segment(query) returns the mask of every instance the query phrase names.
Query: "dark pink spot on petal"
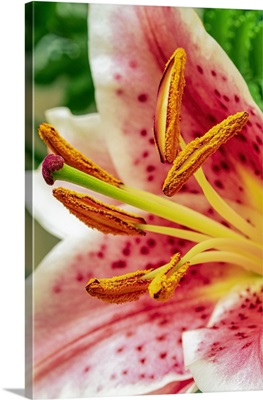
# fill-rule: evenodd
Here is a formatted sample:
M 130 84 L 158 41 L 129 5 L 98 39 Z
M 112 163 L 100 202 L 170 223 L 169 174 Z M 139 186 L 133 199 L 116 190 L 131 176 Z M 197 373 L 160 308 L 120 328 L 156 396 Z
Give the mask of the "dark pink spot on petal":
M 252 345 L 252 342 L 249 342 L 245 344 L 241 349 L 243 349 L 247 348 Z
M 112 269 L 125 268 L 127 264 L 125 260 L 117 260 L 119 261 L 114 261 L 111 265 Z
M 140 252 L 142 255 L 146 255 L 149 254 L 149 248 L 146 246 L 142 246 L 140 250 Z
M 259 153 L 260 151 L 259 146 L 255 143 L 253 143 L 253 146 L 256 152 Z
M 149 152 L 147 151 L 145 151 L 142 155 L 143 158 L 145 158 L 149 156 Z
M 147 245 L 150 247 L 155 247 L 156 243 L 156 241 L 155 240 L 151 238 L 152 239 L 148 239 L 147 241 Z
M 61 292 L 61 286 L 57 285 L 56 284 L 53 288 L 53 292 L 56 293 L 56 294 Z
M 147 130 L 146 129 L 142 129 L 140 132 L 141 136 L 143 136 L 143 137 L 147 135 Z
M 114 79 L 118 81 L 122 78 L 121 74 L 117 73 L 115 74 L 114 75 Z
M 205 310 L 205 307 L 203 306 L 199 306 L 195 307 L 195 309 L 196 312 L 201 312 Z
M 129 256 L 130 254 L 130 248 L 126 247 L 125 247 L 122 252 L 124 254 L 122 255 Z
M 247 160 L 245 155 L 242 153 L 241 154 L 240 152 L 239 157 L 241 161 L 241 162 L 246 163 Z
M 76 277 L 76 280 L 80 282 L 83 281 L 84 277 L 82 273 L 78 273 Z
M 214 183 L 217 188 L 221 189 L 225 188 L 224 187 L 223 183 L 219 180 L 215 180 L 215 182 Z
M 226 112 L 228 109 L 228 108 L 224 103 L 220 102 L 219 103 L 222 109 L 224 109 Z
M 148 99 L 148 95 L 144 93 L 139 95 L 138 96 L 138 100 L 141 102 L 146 102 Z
M 262 139 L 258 136 L 256 136 L 256 140 L 260 146 L 261 144 L 262 146 Z
M 116 350 L 118 354 L 119 353 L 123 352 L 123 347 L 119 348 Z
M 148 165 L 146 169 L 147 171 L 148 172 L 152 172 L 157 168 L 153 165 L 149 165 L 149 167 Z
M 216 124 L 217 122 L 216 116 L 215 118 L 213 115 L 209 114 L 207 117 L 209 122 L 213 123 L 211 124 Z
M 197 65 L 197 69 L 200 74 L 203 74 L 203 70 L 201 66 L 199 65 Z
M 137 61 L 133 60 L 132 59 L 129 63 L 130 67 L 132 68 L 136 68 L 137 66 Z

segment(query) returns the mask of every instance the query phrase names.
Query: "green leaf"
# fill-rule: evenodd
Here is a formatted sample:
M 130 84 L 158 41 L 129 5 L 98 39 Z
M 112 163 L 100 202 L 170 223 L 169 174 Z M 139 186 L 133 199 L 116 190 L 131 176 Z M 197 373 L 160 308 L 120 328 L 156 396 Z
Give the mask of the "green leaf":
M 263 11 L 259 10 L 246 10 L 224 9 L 204 9 L 203 16 L 204 25 L 209 34 L 214 37 L 221 46 L 226 52 L 239 70 L 247 83 L 255 102 L 262 108 L 262 102 L 263 96 L 262 92 L 263 80 L 263 68 L 262 64 L 263 56 L 262 52 L 263 44 Z

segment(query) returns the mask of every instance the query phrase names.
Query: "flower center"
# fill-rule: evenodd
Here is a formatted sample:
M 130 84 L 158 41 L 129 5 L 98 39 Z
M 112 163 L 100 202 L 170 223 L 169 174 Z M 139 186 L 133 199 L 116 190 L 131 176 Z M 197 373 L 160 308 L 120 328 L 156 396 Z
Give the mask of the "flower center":
M 46 157 L 42 167 L 43 176 L 48 184 L 53 184 L 55 180 L 68 181 L 129 205 L 146 212 L 163 218 L 173 223 L 181 224 L 182 228 L 150 225 L 140 216 L 128 213 L 118 208 L 98 201 L 90 196 L 77 193 L 64 188 L 53 189 L 54 196 L 60 201 L 77 217 L 87 225 L 103 232 L 118 235 L 143 235 L 147 232 L 169 235 L 196 243 L 182 258 L 179 253 L 175 254 L 167 264 L 154 270 L 139 271 L 110 279 L 91 279 L 86 286 L 88 293 L 106 301 L 119 303 L 136 299 L 147 290 L 153 298 L 162 301 L 169 299 L 190 265 L 217 262 L 223 262 L 237 265 L 261 275 L 261 246 L 260 233 L 257 228 L 243 218 L 217 193 L 207 180 L 201 166 L 220 146 L 240 132 L 250 117 L 245 110 L 230 116 L 201 136 L 186 145 L 180 133 L 180 113 L 184 84 L 184 71 L 186 56 L 183 49 L 177 49 L 166 65 L 159 88 L 154 123 L 154 133 L 161 160 L 173 164 L 163 185 L 164 196 L 172 197 L 190 177 L 194 176 L 211 206 L 220 215 L 235 229 L 232 229 L 188 207 L 176 203 L 164 197 L 126 186 L 120 180 L 113 177 L 67 143 L 51 125 L 43 124 L 39 127 L 40 136 L 56 155 L 52 154 Z

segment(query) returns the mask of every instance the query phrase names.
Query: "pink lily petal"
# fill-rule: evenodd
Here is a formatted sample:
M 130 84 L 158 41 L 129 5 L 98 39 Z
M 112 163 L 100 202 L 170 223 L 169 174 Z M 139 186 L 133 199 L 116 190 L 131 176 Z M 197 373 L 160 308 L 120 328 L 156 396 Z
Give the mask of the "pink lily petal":
M 262 362 L 263 350 L 262 307 L 262 295 L 263 287 L 258 284 L 257 286 L 248 286 L 232 293 L 222 300 L 215 309 L 207 328 L 184 333 L 183 338 L 183 345 L 186 364 L 190 369 L 200 390 L 206 392 L 214 391 L 257 390 L 263 390 L 263 366 Z
M 188 380 L 178 382 L 174 382 L 170 383 L 164 387 L 149 393 L 146 394 L 150 395 L 157 394 L 162 394 L 188 393 L 192 393 L 192 392 L 197 390 L 194 382 L 192 378 Z
M 57 107 L 46 111 L 46 117 L 48 122 L 56 127 L 59 133 L 74 147 L 112 174 L 117 177 L 117 173 L 113 165 L 103 136 L 101 120 L 100 115 L 96 113 L 79 116 L 73 115 L 69 109 L 64 107 Z
M 87 236 L 82 235 L 64 240 L 49 254 L 36 271 L 34 277 L 34 366 L 35 376 L 34 391 L 37 398 L 60 397 L 149 393 L 173 382 L 188 381 L 191 377 L 190 371 L 184 368 L 181 340 L 182 332 L 188 329 L 197 329 L 206 326 L 216 301 L 222 293 L 222 287 L 213 293 L 213 297 L 205 295 L 206 288 L 220 280 L 226 281 L 230 278 L 246 277 L 247 273 L 237 268 L 218 266 L 192 267 L 171 301 L 161 304 L 153 300 L 146 294 L 141 301 L 117 306 L 101 302 L 88 296 L 85 291 L 85 285 L 90 277 L 108 277 L 143 268 L 156 267 L 165 263 L 178 247 L 184 252 L 187 248 L 182 242 L 169 237 L 150 234 L 143 238 L 129 238 L 106 236 L 91 230 Z M 26 282 L 29 288 L 32 283 L 30 279 Z M 153 218 L 153 223 L 159 223 L 157 219 Z
M 263 115 L 254 102 L 241 75 L 222 49 L 205 31 L 199 18 L 194 11 L 188 8 L 99 5 L 90 6 L 90 47 L 91 65 L 96 88 L 97 105 L 106 132 L 105 136 L 116 167 L 126 184 L 139 186 L 154 192 L 160 192 L 167 168 L 160 163 L 153 140 L 152 129 L 157 90 L 163 69 L 166 62 L 177 47 L 184 47 L 187 54 L 186 79 L 186 89 L 183 97 L 181 130 L 186 142 L 197 136 L 202 135 L 212 126 L 221 121 L 229 115 L 244 110 L 250 112 L 250 120 L 243 132 L 224 146 L 203 166 L 210 181 L 223 196 L 234 201 L 248 203 L 250 194 L 246 192 L 243 181 L 236 167 L 240 164 L 258 178 L 262 173 L 260 156 Z M 191 182 L 187 187 L 189 191 L 196 190 L 196 184 Z

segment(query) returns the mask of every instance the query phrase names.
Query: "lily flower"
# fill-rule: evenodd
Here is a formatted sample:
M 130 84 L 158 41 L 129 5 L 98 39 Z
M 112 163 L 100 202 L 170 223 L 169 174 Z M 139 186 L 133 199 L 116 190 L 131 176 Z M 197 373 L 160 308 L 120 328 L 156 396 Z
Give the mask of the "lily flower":
M 191 392 L 197 387 L 202 391 L 262 390 L 262 308 L 261 187 L 262 113 L 253 101 L 242 77 L 222 49 L 206 32 L 194 11 L 187 8 L 91 5 L 89 13 L 89 48 L 99 116 L 86 117 L 84 122 L 63 109 L 48 111 L 49 124 L 40 125 L 40 135 L 54 153 L 43 162 L 43 176 L 48 184 L 60 181 L 54 192 L 57 209 L 71 212 L 77 227 L 72 229 L 66 216 L 61 222 L 58 212 L 49 214 L 45 192 L 41 188 L 43 212 L 49 226 L 68 232 L 63 240 L 50 252 L 26 283 L 33 286 L 34 300 L 33 375 L 29 363 L 28 380 L 37 398 L 51 398 Z M 102 161 L 96 156 L 102 149 L 96 146 L 97 135 L 106 154 Z M 88 137 L 91 126 L 95 137 Z

